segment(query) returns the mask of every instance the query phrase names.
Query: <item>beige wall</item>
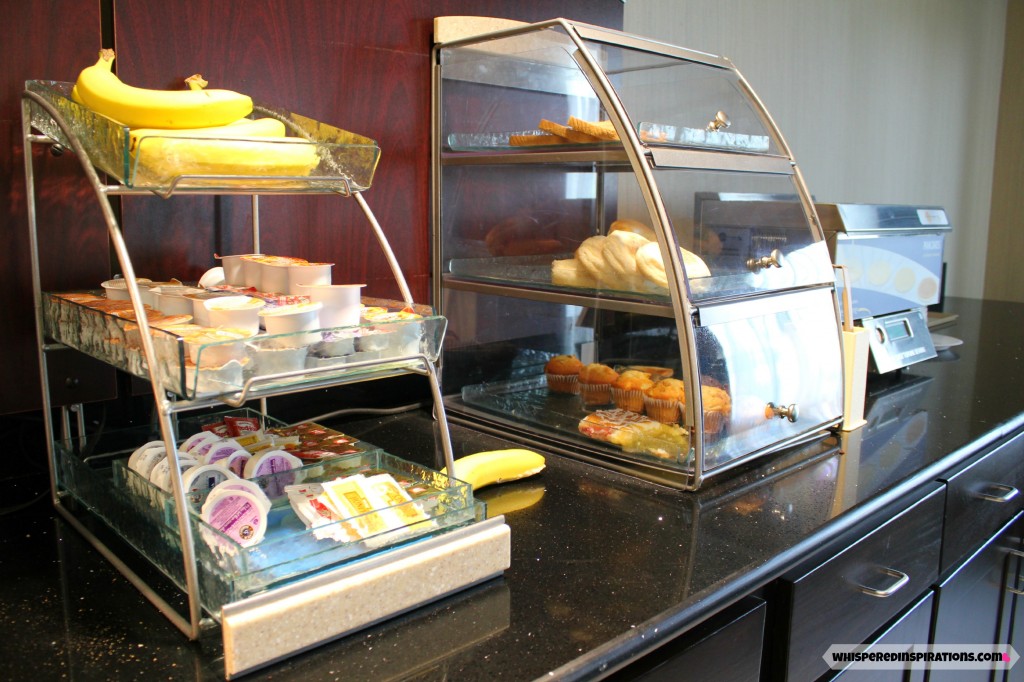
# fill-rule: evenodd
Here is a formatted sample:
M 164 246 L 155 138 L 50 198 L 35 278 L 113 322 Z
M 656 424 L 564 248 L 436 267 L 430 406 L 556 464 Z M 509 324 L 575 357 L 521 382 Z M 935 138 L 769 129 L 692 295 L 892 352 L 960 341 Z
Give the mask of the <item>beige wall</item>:
M 858 0 L 854 1 L 786 0 L 632 0 L 625 4 L 625 30 L 730 58 L 755 89 L 785 136 L 816 200 L 827 202 L 901 203 L 945 206 L 955 227 L 945 249 L 949 267 L 947 295 L 983 297 L 1007 2 L 1020 4 L 1023 0 Z

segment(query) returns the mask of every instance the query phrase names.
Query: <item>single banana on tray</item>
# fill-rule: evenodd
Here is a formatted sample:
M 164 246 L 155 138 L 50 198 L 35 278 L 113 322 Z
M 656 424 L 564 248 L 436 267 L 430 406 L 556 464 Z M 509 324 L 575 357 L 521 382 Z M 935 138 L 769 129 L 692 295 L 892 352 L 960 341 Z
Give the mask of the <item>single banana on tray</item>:
M 453 477 L 470 484 L 475 491 L 489 485 L 522 479 L 539 473 L 545 466 L 545 460 L 542 455 L 530 450 L 515 448 L 510 449 L 481 452 L 462 457 L 454 461 L 454 470 Z M 440 472 L 448 475 L 447 467 Z
M 286 130 L 283 122 L 273 118 L 266 117 L 257 119 L 242 118 L 225 125 L 199 128 L 176 129 L 154 128 L 136 128 L 130 130 L 130 151 L 134 153 L 143 139 L 150 138 L 164 138 L 168 137 L 195 138 L 243 139 L 257 137 L 281 138 L 285 136 Z
M 300 138 L 247 136 L 234 138 L 149 137 L 141 139 L 135 153 L 137 182 L 163 182 L 179 176 L 259 176 L 306 177 L 318 165 L 317 145 Z
M 77 102 L 130 128 L 196 128 L 225 125 L 251 113 L 253 105 L 250 97 L 233 91 L 220 89 L 204 89 L 191 83 L 189 89 L 177 91 L 138 88 L 124 83 L 111 71 L 115 55 L 113 50 L 103 49 L 96 64 L 82 70 L 73 89 L 72 96 Z

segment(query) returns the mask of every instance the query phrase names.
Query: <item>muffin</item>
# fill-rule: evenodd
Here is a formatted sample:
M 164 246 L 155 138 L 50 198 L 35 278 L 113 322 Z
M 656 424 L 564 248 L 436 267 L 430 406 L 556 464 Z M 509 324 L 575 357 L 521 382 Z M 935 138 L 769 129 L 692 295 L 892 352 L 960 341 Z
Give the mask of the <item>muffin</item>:
M 681 408 L 685 403 L 685 386 L 682 380 L 667 378 L 656 382 L 644 392 L 644 402 L 646 411 L 649 416 L 657 421 L 668 424 L 679 423 L 681 415 Z
M 618 379 L 619 375 L 616 371 L 607 365 L 599 363 L 591 363 L 581 368 L 578 375 L 579 383 L 579 390 L 585 405 L 605 405 L 611 403 L 611 385 Z
M 579 394 L 579 373 L 583 366 L 582 362 L 574 355 L 556 355 L 545 364 L 545 373 L 549 391 L 553 393 Z
M 612 384 L 611 391 L 612 400 L 618 408 L 641 414 L 644 410 L 644 391 L 649 388 L 655 383 L 647 372 L 629 369 L 621 373 L 616 381 Z
M 702 403 L 704 415 L 704 430 L 708 433 L 717 433 L 721 431 L 731 412 L 731 400 L 728 393 L 723 389 L 712 386 L 702 385 L 701 390 Z

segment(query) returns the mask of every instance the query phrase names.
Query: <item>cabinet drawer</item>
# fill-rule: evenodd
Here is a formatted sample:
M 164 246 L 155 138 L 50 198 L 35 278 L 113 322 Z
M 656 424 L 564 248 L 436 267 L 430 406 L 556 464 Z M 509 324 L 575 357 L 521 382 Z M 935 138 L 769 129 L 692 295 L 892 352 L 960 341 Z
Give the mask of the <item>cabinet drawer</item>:
M 929 641 L 934 595 L 933 591 L 928 591 L 906 612 L 879 634 L 867 651 L 871 651 L 874 645 L 902 645 L 908 652 L 914 644 L 924 644 Z M 921 666 L 912 670 L 897 668 L 888 669 L 856 670 L 848 668 L 834 678 L 843 682 L 922 682 L 925 678 L 925 669 Z
M 1017 513 L 1024 505 L 1024 456 L 1024 434 L 1019 434 L 947 477 L 948 488 L 940 574 L 944 575 L 955 567 Z
M 766 607 L 765 602 L 755 596 L 748 596 L 689 632 L 664 645 L 652 653 L 607 678 L 611 682 L 674 682 L 681 679 L 690 682 L 717 682 L 724 679 L 733 682 L 757 682 L 760 678 L 761 659 Z
M 789 595 L 788 650 L 785 660 L 785 676 L 787 680 L 813 680 L 830 670 L 822 656 L 831 644 L 865 643 L 880 628 L 921 595 L 937 577 L 940 551 L 944 498 L 942 486 L 937 486 L 927 496 L 822 563 L 801 574 L 792 575 L 783 579 L 783 593 Z

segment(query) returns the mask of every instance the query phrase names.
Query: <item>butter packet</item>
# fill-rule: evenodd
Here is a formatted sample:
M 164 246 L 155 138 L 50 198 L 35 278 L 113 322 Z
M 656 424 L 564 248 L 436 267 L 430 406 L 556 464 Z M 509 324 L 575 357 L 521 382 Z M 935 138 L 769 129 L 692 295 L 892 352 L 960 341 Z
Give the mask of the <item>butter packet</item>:
M 396 516 L 401 519 L 403 525 L 410 525 L 429 520 L 429 516 L 414 502 L 406 490 L 389 474 L 384 473 L 368 477 L 364 481 L 365 486 L 378 501 L 380 507 L 385 507 Z
M 375 494 L 365 486 L 365 479 L 361 474 L 322 483 L 324 491 L 335 509 L 343 519 L 351 519 L 360 536 L 364 539 L 397 529 L 404 525 L 401 519 L 388 509 L 381 509 L 382 505 Z

